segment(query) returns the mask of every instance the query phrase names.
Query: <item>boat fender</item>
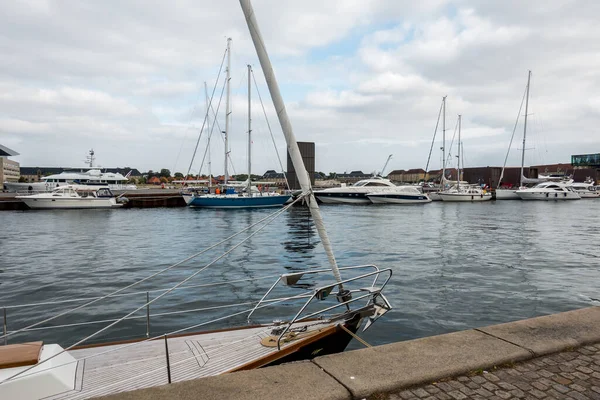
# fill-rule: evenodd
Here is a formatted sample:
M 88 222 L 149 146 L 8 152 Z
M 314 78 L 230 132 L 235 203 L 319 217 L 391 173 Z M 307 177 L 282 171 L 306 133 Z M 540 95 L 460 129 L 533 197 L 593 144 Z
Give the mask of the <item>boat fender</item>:
M 472 194 L 471 196 L 471 200 L 474 200 L 474 196 Z
M 555 193 L 555 198 L 558 197 L 558 193 Z

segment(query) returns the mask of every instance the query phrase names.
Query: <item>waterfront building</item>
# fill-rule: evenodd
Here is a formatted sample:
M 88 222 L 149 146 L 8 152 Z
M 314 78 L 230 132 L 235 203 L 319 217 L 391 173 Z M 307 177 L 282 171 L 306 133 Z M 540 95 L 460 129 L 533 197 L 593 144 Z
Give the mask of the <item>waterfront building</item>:
M 280 172 L 276 172 L 275 170 L 267 170 L 262 176 L 260 179 L 264 182 L 271 182 L 276 186 L 284 188 L 286 186 L 286 182 L 284 174 Z
M 387 177 L 391 181 L 399 183 L 416 183 L 427 180 L 427 173 L 424 169 L 418 168 L 414 169 L 404 170 L 395 170 L 389 173 Z
M 314 185 L 315 181 L 315 142 L 297 142 L 305 167 L 309 175 L 310 179 L 311 185 Z M 291 189 L 300 189 L 300 185 L 292 162 L 288 152 L 287 154 L 287 175 L 289 184 Z
M 19 163 L 13 160 L 9 160 L 7 157 L 20 155 L 19 153 L 4 146 L 0 145 L 0 183 L 7 181 L 17 182 L 20 178 L 20 168 Z

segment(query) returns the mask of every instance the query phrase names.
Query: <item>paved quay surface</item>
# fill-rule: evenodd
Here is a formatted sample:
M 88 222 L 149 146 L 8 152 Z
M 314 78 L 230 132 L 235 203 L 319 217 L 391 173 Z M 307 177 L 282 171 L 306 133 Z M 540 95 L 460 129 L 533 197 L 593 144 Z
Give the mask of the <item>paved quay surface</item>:
M 600 343 L 534 359 L 519 364 L 486 370 L 480 370 L 451 379 L 446 379 L 427 385 L 389 394 L 377 394 L 369 396 L 369 400 L 415 400 L 419 399 L 434 400 L 461 400 L 466 399 L 483 400 L 530 399 L 556 399 L 591 400 L 600 399 Z
M 411 399 L 444 400 L 481 399 L 600 399 L 600 306 L 513 322 L 318 357 L 312 360 L 248 371 L 244 371 L 107 396 L 106 400 L 143 400 L 166 399 L 190 400 L 203 399 L 297 400 L 314 399 L 349 400 L 354 399 L 384 400 Z

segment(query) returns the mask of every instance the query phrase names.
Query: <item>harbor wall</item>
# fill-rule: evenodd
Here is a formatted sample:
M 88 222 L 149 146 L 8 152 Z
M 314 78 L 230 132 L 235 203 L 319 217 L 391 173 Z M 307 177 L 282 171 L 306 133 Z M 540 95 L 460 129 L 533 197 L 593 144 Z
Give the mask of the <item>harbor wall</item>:
M 284 399 L 288 400 L 301 399 L 360 399 L 382 393 L 389 393 L 482 369 L 487 369 L 600 342 L 600 306 L 583 309 L 508 323 L 373 347 L 320 357 L 311 360 L 255 370 L 238 372 L 102 397 L 103 400 L 204 399 Z

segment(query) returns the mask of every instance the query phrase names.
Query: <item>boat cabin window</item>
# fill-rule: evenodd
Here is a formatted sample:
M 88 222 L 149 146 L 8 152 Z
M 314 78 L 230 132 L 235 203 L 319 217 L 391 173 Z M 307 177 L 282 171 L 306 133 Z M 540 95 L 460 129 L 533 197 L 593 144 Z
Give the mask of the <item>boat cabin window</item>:
M 370 182 L 368 183 L 367 183 L 363 186 L 386 186 L 384 187 L 390 186 L 380 182 Z
M 109 188 L 101 188 L 95 193 L 97 193 L 97 197 L 112 197 L 113 195 Z

